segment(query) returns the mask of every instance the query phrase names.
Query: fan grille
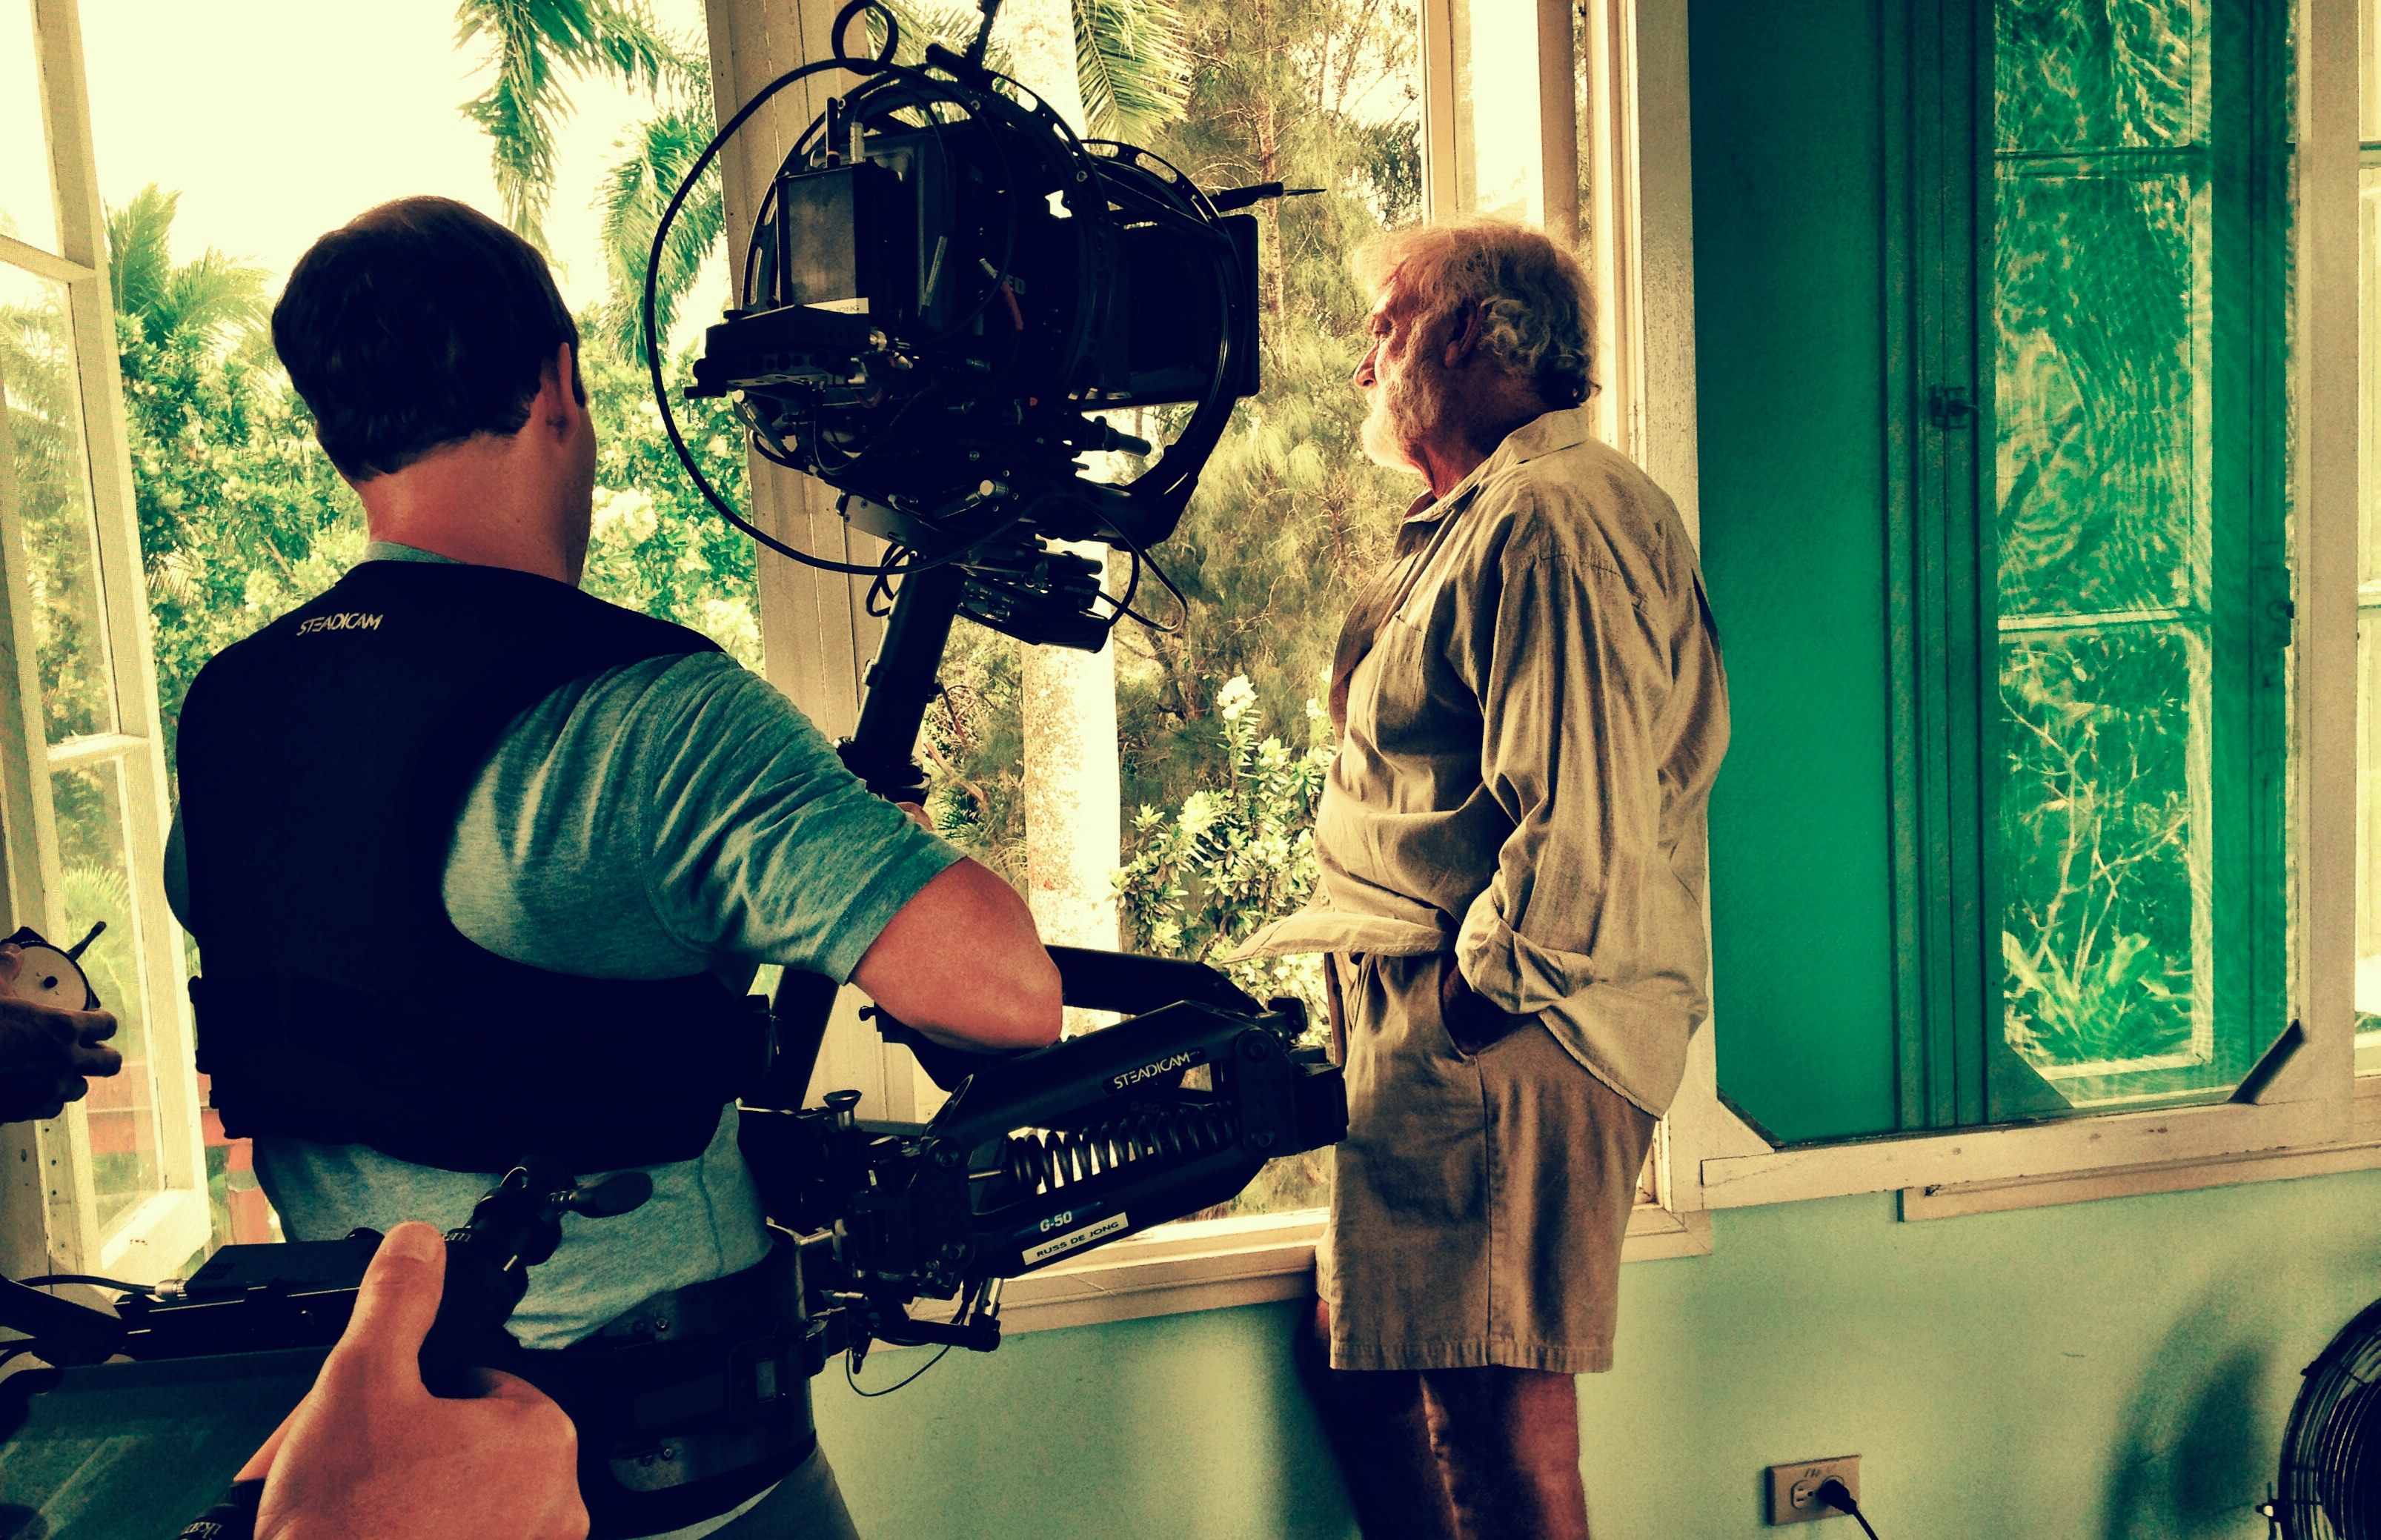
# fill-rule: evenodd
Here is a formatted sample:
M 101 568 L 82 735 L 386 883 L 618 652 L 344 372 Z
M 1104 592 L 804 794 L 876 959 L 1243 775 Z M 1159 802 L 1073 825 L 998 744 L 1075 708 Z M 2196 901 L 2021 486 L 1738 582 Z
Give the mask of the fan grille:
M 2304 1372 L 2304 1381 L 2285 1433 L 2276 1517 L 2287 1540 L 2381 1540 L 2381 1301 L 2355 1316 Z

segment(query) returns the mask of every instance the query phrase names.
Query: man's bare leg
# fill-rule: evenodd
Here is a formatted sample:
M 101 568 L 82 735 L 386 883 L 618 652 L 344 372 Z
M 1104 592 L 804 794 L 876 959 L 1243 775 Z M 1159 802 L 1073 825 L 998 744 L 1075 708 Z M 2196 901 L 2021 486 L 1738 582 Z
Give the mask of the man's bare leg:
M 1445 1481 L 1461 1540 L 1589 1540 L 1581 1470 L 1575 1380 L 1568 1374 L 1496 1367 L 1423 1372 L 1430 1442 Z
M 1409 1372 L 1342 1371 L 1329 1368 L 1329 1307 L 1319 1300 L 1308 1331 L 1300 1332 L 1297 1356 L 1301 1377 L 1317 1410 L 1343 1477 L 1365 1540 L 1459 1540 L 1446 1484 L 1433 1452 L 1420 1375 Z

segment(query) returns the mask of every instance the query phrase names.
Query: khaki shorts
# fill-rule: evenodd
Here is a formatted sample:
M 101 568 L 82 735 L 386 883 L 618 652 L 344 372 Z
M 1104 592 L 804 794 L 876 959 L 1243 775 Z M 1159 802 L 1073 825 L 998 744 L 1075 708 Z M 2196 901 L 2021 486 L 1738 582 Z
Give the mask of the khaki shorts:
M 1349 1136 L 1336 1147 L 1332 1214 L 1318 1255 L 1318 1288 L 1331 1308 L 1331 1365 L 1349 1370 L 1420 1370 L 1495 1365 L 1576 1374 L 1610 1368 L 1621 1250 L 1655 1121 L 1581 1067 L 1542 1025 L 1523 1025 L 1472 1057 L 1458 1052 L 1441 1023 L 1436 981 L 1451 957 L 1335 959 L 1344 988 Z

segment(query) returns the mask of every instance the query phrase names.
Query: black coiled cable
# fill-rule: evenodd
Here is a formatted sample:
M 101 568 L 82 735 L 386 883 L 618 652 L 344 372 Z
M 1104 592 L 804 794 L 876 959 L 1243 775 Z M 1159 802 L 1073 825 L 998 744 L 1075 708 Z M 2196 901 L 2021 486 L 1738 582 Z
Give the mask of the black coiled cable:
M 1044 1194 L 1137 1162 L 1160 1160 L 1169 1163 L 1192 1159 L 1233 1144 L 1239 1135 L 1232 1110 L 1217 1104 L 1187 1103 L 1165 1109 L 1136 1112 L 1076 1130 L 1028 1132 L 1011 1136 L 1006 1143 L 1003 1166 L 1009 1179 L 1029 1194 Z

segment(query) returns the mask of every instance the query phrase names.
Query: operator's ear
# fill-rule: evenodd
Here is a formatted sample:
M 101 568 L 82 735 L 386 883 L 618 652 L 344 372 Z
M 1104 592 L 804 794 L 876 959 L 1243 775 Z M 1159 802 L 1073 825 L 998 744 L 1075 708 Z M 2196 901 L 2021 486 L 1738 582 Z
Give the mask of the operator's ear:
M 542 369 L 539 393 L 532 404 L 531 419 L 543 423 L 559 437 L 568 437 L 587 410 L 587 395 L 579 366 L 576 348 L 567 343 L 558 346 L 554 361 Z
M 1464 309 L 1450 319 L 1451 335 L 1444 351 L 1443 361 L 1450 369 L 1463 367 L 1479 346 L 1484 334 L 1488 302 L 1483 301 Z

